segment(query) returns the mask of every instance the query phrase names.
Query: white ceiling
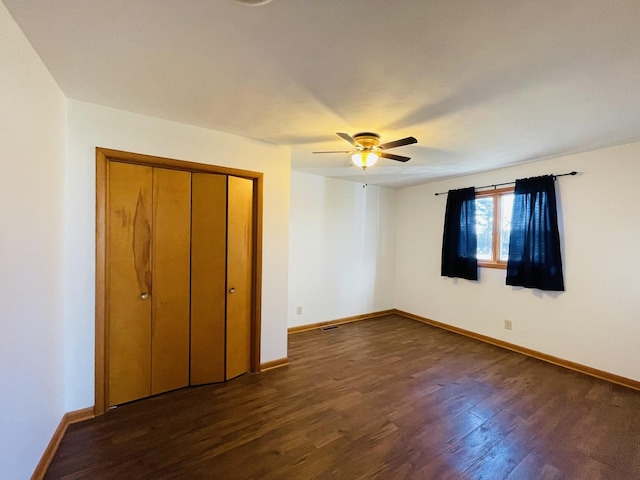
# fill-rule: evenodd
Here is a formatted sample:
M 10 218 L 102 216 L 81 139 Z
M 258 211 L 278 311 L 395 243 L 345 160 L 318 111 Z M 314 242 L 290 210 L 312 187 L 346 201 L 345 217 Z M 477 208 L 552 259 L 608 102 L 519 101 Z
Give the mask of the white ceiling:
M 390 151 L 413 159 L 406 164 L 383 159 L 367 171 L 367 183 L 397 187 L 561 155 L 640 140 L 640 0 L 275 0 L 263 6 L 248 6 L 225 0 L 2 0 L 68 97 L 289 146 L 294 170 L 360 181 L 363 171 L 350 166 L 347 154 L 311 155 L 314 150 L 349 150 L 349 146 L 335 132 L 377 131 L 385 142 L 413 134 L 420 143 Z

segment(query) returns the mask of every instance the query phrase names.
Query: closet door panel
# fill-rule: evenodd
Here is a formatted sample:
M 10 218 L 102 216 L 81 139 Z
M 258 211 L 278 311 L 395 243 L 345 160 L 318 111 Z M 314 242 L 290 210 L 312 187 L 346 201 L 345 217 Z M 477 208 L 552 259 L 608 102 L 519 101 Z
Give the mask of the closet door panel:
M 191 302 L 191 378 L 189 382 L 193 385 L 225 381 L 225 310 L 226 288 L 226 239 L 227 177 L 223 175 L 193 173 L 192 178 L 192 219 Z
M 189 327 L 190 283 L 190 228 L 191 206 L 191 173 L 182 171 L 156 168 L 153 173 L 154 206 L 152 267 L 153 277 L 153 290 L 151 295 L 152 311 L 152 368 L 151 393 L 156 394 L 187 386 L 189 381 Z
M 252 297 L 253 229 L 253 180 L 230 176 L 228 180 L 228 213 L 227 252 L 227 338 L 226 375 L 227 379 L 233 378 L 250 370 L 251 362 L 251 335 Z
M 152 287 L 151 280 L 152 182 L 152 168 L 112 162 L 109 167 L 108 206 L 108 227 L 107 248 L 109 252 L 107 287 L 107 340 L 106 348 L 107 370 L 107 405 L 112 406 L 148 396 L 150 392 L 151 348 L 151 303 L 149 296 Z

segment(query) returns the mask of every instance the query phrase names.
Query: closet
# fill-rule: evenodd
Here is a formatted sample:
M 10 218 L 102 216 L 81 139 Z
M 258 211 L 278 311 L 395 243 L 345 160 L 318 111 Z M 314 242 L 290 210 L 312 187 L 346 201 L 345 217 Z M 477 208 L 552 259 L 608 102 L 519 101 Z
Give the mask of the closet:
M 96 395 L 103 393 L 97 382 L 104 382 L 104 406 L 108 407 L 187 386 L 224 381 L 255 369 L 256 261 L 256 217 L 255 180 L 179 161 L 144 164 L 114 161 L 105 156 L 101 162 L 103 190 L 99 189 L 97 225 L 98 240 L 97 265 L 97 327 L 96 354 L 103 345 L 103 378 L 96 378 Z M 98 310 L 104 312 L 104 321 L 98 322 Z M 95 375 L 100 376 L 98 358 Z M 98 339 L 100 322 L 103 338 Z M 105 263 L 99 267 L 100 255 Z

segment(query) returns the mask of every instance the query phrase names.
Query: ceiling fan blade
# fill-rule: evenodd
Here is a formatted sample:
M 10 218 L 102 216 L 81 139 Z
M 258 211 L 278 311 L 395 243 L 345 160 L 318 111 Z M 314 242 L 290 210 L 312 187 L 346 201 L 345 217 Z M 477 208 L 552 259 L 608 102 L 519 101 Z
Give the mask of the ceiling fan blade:
M 378 147 L 381 149 L 386 149 L 395 148 L 401 146 L 417 143 L 417 139 L 414 137 L 407 137 L 402 139 L 401 139 L 383 144 Z
M 317 154 L 332 153 L 350 153 L 350 151 L 314 151 L 313 154 Z
M 336 134 L 349 143 L 353 146 L 357 146 L 356 142 L 355 141 L 352 136 L 346 133 L 343 133 L 339 132 Z
M 383 152 L 379 155 L 383 158 L 385 158 L 402 162 L 406 162 L 406 161 L 410 160 L 410 157 L 403 156 L 391 154 L 389 153 Z

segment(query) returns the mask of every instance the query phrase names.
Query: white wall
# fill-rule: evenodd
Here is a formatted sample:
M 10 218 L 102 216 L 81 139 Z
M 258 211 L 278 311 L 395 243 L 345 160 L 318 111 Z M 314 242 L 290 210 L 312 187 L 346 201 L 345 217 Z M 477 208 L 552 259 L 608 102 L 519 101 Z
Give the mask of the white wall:
M 287 357 L 286 335 L 289 191 L 290 152 L 287 148 L 213 131 L 77 101 L 69 101 L 68 132 L 67 195 L 66 205 L 68 234 L 66 244 L 67 255 L 66 298 L 66 410 L 70 411 L 94 405 L 94 353 L 95 259 L 95 147 L 102 147 L 170 158 L 264 172 L 262 331 L 261 361 L 265 362 Z
M 640 217 L 637 209 L 640 205 L 640 142 L 481 174 L 432 183 L 399 191 L 397 200 L 396 307 L 408 312 L 636 380 L 640 380 Z M 446 195 L 435 197 L 434 193 L 456 188 L 505 182 L 520 178 L 551 173 L 559 174 L 572 170 L 582 172 L 579 176 L 559 178 L 556 183 L 558 196 L 566 292 L 562 293 L 545 293 L 541 291 L 505 286 L 505 270 L 481 269 L 479 282 L 440 277 L 440 258 Z M 508 331 L 503 328 L 505 318 L 513 321 L 513 331 Z
M 31 475 L 64 413 L 63 384 L 63 348 L 64 186 L 65 128 L 66 101 L 56 84 L 2 3 L 0 2 L 0 218 L 1 224 L 0 251 L 0 476 L 4 479 L 24 479 Z
M 291 173 L 291 185 L 288 327 L 333 320 L 393 308 L 394 263 L 395 239 L 395 190 L 373 186 L 363 188 L 362 184 L 295 172 Z M 295 309 L 302 306 L 302 315 L 297 315 Z

